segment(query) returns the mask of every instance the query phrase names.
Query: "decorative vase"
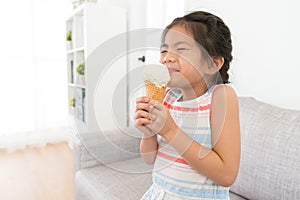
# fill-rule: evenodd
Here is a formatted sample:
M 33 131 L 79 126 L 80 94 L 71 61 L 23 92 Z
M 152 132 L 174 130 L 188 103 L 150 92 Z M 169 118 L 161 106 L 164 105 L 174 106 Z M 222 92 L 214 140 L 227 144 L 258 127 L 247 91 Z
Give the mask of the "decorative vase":
M 71 50 L 72 48 L 72 41 L 67 41 L 67 50 Z
M 74 117 L 75 111 L 75 107 L 74 106 L 70 106 L 69 110 L 69 114 L 73 117 Z
M 83 75 L 77 74 L 77 76 L 76 81 L 77 79 L 76 83 L 80 85 L 85 85 L 85 76 Z
M 81 75 L 79 76 L 81 84 L 84 85 L 85 85 L 85 76 L 83 75 Z

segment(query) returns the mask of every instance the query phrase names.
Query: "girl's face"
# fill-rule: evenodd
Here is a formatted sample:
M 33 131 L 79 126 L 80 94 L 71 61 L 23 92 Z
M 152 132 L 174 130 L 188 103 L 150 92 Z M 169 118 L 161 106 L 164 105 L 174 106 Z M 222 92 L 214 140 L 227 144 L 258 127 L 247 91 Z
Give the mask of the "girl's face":
M 203 85 L 205 84 L 203 77 L 204 66 L 205 66 L 200 49 L 196 42 L 193 38 L 192 34 L 186 31 L 184 27 L 180 26 L 173 26 L 167 33 L 164 41 L 161 47 L 160 62 L 165 65 L 166 65 L 169 71 L 171 79 L 169 83 L 168 82 L 168 87 L 174 87 L 181 88 L 183 91 L 192 89 L 195 92 L 199 90 L 199 89 L 203 89 Z

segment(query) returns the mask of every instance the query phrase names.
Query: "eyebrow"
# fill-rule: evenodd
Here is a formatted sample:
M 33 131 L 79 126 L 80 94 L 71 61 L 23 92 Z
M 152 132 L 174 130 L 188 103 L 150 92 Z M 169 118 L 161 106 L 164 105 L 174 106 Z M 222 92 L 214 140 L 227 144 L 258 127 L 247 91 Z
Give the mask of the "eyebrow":
M 178 46 L 183 44 L 186 45 L 191 46 L 189 47 L 193 46 L 189 43 L 185 41 L 178 41 L 180 42 L 176 42 L 174 45 L 174 46 Z M 165 43 L 161 45 L 161 48 L 168 48 L 169 46 L 169 45 Z

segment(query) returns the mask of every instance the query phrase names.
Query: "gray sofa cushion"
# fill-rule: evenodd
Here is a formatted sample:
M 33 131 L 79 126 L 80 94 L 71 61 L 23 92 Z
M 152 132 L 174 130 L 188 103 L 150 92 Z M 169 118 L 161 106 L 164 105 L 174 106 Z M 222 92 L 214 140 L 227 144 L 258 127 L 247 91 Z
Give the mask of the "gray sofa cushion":
M 93 132 L 77 134 L 73 145 L 74 147 L 73 154 L 74 152 L 74 171 L 94 166 L 101 164 L 105 164 L 130 159 L 135 157 L 139 157 L 139 149 L 140 139 L 141 133 L 137 129 L 132 127 L 120 130 L 114 130 L 102 132 Z
M 246 199 L 241 196 L 230 191 L 229 196 L 230 196 L 230 200 L 248 200 Z
M 268 200 L 283 199 L 300 199 L 300 115 L 300 111 L 283 109 L 260 102 L 252 98 L 240 98 L 241 145 L 241 160 L 239 174 L 237 179 L 230 190 L 249 199 L 264 199 Z
M 141 158 L 136 158 L 128 160 L 110 164 L 111 165 L 98 165 L 97 167 L 93 167 L 84 169 L 77 172 L 75 178 L 75 196 L 77 200 L 97 200 L 101 199 L 106 200 L 118 200 L 122 199 L 131 200 L 137 200 L 141 198 L 144 193 L 149 188 L 152 183 L 151 173 L 152 167 L 145 165 Z
M 101 199 L 114 200 L 119 200 L 123 199 L 130 200 L 139 200 L 142 196 L 145 193 L 152 183 L 151 166 L 145 166 L 140 158 L 136 158 L 114 163 L 109 166 L 101 165 L 94 167 L 84 169 L 77 172 L 75 178 L 75 200 L 97 200 Z M 230 200 L 245 200 L 240 196 L 230 192 Z M 118 170 L 121 165 L 123 169 L 125 168 L 130 169 L 130 173 Z M 134 169 L 138 172 L 144 171 L 144 173 L 133 173 Z

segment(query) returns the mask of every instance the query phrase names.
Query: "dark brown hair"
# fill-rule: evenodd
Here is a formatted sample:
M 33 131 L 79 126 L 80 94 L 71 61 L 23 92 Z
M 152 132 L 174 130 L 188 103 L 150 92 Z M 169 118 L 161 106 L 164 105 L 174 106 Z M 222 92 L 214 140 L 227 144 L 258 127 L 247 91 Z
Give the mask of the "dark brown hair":
M 228 72 L 230 65 L 231 60 L 232 62 L 232 47 L 231 34 L 229 28 L 225 24 L 222 19 L 210 13 L 202 11 L 196 11 L 186 15 L 182 17 L 175 18 L 172 23 L 167 26 L 164 31 L 162 37 L 162 41 L 164 41 L 165 36 L 169 29 L 175 26 L 179 25 L 184 27 L 188 31 L 190 31 L 193 36 L 195 41 L 203 48 L 204 48 L 211 57 L 216 56 L 220 56 L 224 58 L 224 65 L 220 68 L 219 72 L 223 83 L 229 83 L 229 77 Z

